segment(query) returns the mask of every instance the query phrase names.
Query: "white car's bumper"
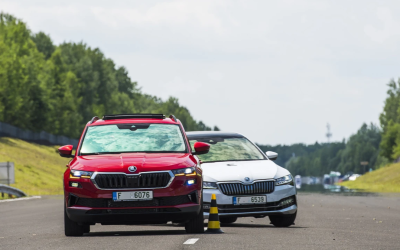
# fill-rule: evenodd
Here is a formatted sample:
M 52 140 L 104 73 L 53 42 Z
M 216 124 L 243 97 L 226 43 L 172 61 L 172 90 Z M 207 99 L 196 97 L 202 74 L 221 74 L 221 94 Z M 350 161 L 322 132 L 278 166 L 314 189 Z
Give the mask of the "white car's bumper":
M 233 205 L 233 197 L 258 196 L 262 196 L 258 194 L 256 195 L 226 195 L 222 193 L 219 189 L 203 189 L 204 215 L 206 220 L 208 219 L 209 213 L 207 207 L 211 202 L 211 195 L 215 194 L 217 199 L 218 209 L 220 217 L 235 217 L 264 216 L 280 214 L 284 215 L 287 214 L 294 214 L 297 210 L 297 202 L 296 187 L 289 185 L 284 185 L 280 186 L 276 186 L 273 192 L 268 194 L 263 194 L 266 196 L 267 204 L 241 205 Z M 279 206 L 280 201 L 284 200 L 284 198 L 294 197 L 294 204 L 290 204 L 290 206 Z

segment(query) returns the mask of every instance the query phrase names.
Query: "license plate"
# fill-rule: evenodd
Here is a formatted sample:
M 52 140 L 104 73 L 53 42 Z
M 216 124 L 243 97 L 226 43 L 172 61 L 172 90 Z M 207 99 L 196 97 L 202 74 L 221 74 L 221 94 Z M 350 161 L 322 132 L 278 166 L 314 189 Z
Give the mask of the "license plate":
M 266 202 L 266 196 L 253 196 L 249 197 L 233 197 L 233 203 L 234 205 L 249 204 L 265 204 Z
M 152 200 L 153 198 L 153 191 L 135 191 L 133 192 L 113 192 L 113 200 L 116 201 L 133 201 L 148 200 Z

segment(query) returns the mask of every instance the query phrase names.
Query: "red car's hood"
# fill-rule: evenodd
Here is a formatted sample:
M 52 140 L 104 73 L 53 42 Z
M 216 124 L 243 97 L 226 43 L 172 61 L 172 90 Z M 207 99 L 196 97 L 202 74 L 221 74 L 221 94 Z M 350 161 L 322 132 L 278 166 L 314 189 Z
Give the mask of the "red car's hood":
M 150 171 L 154 171 L 169 170 L 196 166 L 196 160 L 191 154 L 181 153 L 123 153 L 121 154 L 115 154 L 82 156 L 78 156 L 74 158 L 70 165 L 72 169 L 79 170 L 103 172 L 121 172 L 130 173 L 127 167 L 136 165 L 137 169 L 136 173 Z

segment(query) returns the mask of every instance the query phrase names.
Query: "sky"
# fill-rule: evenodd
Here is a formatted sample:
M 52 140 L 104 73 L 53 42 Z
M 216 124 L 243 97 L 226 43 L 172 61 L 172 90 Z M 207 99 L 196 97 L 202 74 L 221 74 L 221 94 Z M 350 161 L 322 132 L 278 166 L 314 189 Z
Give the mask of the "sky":
M 400 1 L 289 0 L 271 1 L 234 0 L 110 1 L 91 0 L 75 1 L 0 0 L 0 10 L 23 20 L 34 33 L 42 31 L 50 35 L 55 44 L 66 42 L 83 42 L 92 47 L 97 47 L 118 65 L 126 67 L 132 80 L 137 81 L 143 92 L 166 99 L 170 96 L 177 97 L 182 106 L 187 107 L 196 120 L 200 120 L 210 126 L 217 125 L 221 130 L 241 133 L 257 143 L 274 145 L 281 144 L 326 142 L 327 122 L 331 125 L 332 141 L 340 141 L 355 133 L 363 123 L 374 123 L 379 125 L 379 115 L 383 109 L 388 83 L 392 78 L 398 79 L 400 71 L 400 19 Z

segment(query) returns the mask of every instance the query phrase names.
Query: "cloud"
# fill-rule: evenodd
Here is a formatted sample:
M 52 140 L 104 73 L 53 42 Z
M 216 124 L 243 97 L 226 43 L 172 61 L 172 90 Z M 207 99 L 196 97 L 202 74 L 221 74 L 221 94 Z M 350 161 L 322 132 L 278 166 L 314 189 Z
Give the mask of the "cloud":
M 382 8 L 382 7 L 377 9 L 376 14 L 376 15 L 381 22 L 381 26 L 383 26 L 381 29 L 376 27 L 372 25 L 367 25 L 364 27 L 364 31 L 371 40 L 378 43 L 384 43 L 389 40 L 396 37 L 398 38 L 400 34 L 400 23 L 393 18 L 391 10 L 388 8 Z

